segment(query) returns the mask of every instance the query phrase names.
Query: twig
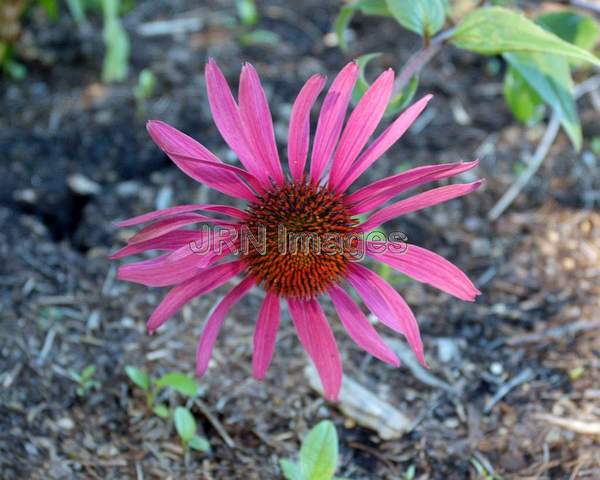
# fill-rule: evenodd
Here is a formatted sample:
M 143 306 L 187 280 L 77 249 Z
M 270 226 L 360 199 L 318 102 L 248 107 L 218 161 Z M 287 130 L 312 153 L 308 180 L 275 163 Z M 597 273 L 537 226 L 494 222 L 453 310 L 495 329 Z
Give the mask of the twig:
M 485 414 L 489 413 L 496 404 L 501 400 L 511 391 L 518 386 L 529 381 L 535 377 L 533 370 L 527 368 L 521 372 L 517 375 L 501 386 L 496 393 L 486 404 L 483 410 Z
M 526 169 L 517 179 L 499 200 L 489 212 L 488 218 L 492 221 L 496 220 L 511 204 L 537 171 L 543 162 L 559 131 L 561 116 L 558 111 L 554 111 L 544 134 L 537 148 Z M 600 87 L 600 77 L 595 76 L 588 79 L 575 87 L 573 94 L 576 99 Z
M 534 414 L 535 418 L 543 420 L 556 426 L 582 434 L 593 435 L 600 435 L 600 422 L 596 422 L 573 419 L 563 418 L 547 414 Z
M 488 217 L 491 221 L 495 220 L 506 210 L 527 184 L 540 167 L 555 139 L 560 127 L 561 114 L 557 111 L 554 111 L 543 136 L 537 148 L 526 169 L 511 186 L 489 212 Z
M 512 346 L 516 346 L 531 343 L 535 343 L 550 340 L 554 340 L 575 335 L 582 332 L 593 330 L 600 328 L 600 320 L 591 321 L 587 320 L 581 320 L 575 322 L 548 329 L 544 329 L 542 332 L 516 336 L 511 338 L 507 339 L 506 344 Z
M 199 399 L 195 399 L 194 402 L 198 407 L 202 413 L 209 421 L 217 431 L 224 441 L 228 447 L 233 449 L 236 448 L 235 443 L 218 419 L 212 414 L 207 406 L 203 401 Z

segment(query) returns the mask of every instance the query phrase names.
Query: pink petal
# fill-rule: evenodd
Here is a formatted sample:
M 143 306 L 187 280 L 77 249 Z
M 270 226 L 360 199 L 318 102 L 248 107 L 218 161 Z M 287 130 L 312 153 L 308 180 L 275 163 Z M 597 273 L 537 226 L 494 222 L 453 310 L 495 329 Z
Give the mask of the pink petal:
M 406 110 L 378 137 L 369 146 L 353 165 L 353 167 L 342 181 L 338 183 L 337 190 L 343 192 L 368 168 L 392 146 L 408 129 L 424 109 L 432 96 L 427 95 L 421 99 Z
M 313 75 L 304 85 L 294 103 L 290 117 L 288 139 L 288 158 L 289 166 L 292 178 L 297 182 L 301 181 L 303 176 L 309 144 L 310 128 L 310 112 L 327 79 L 321 75 Z
M 145 227 L 132 237 L 127 243 L 131 245 L 146 241 L 163 235 L 171 231 L 176 230 L 183 226 L 189 225 L 202 222 L 210 222 L 215 219 L 203 215 L 192 213 L 184 213 L 161 219 Z
M 255 200 L 255 195 L 245 183 L 241 181 L 237 174 L 241 170 L 224 164 L 210 151 L 190 137 L 161 121 L 148 121 L 147 130 L 155 142 L 182 171 L 194 179 L 228 195 L 238 198 L 243 198 L 250 201 Z
M 176 230 L 167 233 L 159 237 L 151 239 L 131 245 L 127 245 L 111 255 L 110 259 L 117 259 L 151 250 L 174 250 L 197 240 L 201 239 L 205 232 L 201 231 L 185 230 Z
M 198 296 L 211 291 L 226 283 L 232 278 L 242 271 L 244 267 L 243 263 L 239 261 L 233 261 L 212 267 L 201 272 L 197 276 L 178 285 L 169 291 L 160 304 L 152 314 L 147 323 L 148 330 L 152 333 L 183 307 L 186 303 Z
M 377 127 L 388 105 L 394 82 L 394 73 L 392 69 L 388 69 L 376 79 L 355 107 L 347 122 L 334 155 L 329 182 L 330 187 L 335 189 L 339 181 L 344 178 L 359 154 Z
M 248 216 L 246 212 L 237 208 L 225 205 L 201 204 L 191 204 L 187 205 L 181 205 L 154 211 L 114 223 L 119 227 L 124 227 L 133 226 L 163 217 L 200 210 L 205 211 L 210 211 L 226 215 L 243 220 L 245 220 Z
M 256 192 L 261 192 L 264 190 L 259 180 L 252 174 L 238 167 L 222 163 L 217 164 L 213 162 L 165 151 L 166 154 L 176 163 L 179 168 L 191 177 L 231 196 L 242 198 L 252 201 L 256 200 L 256 196 L 249 190 L 247 185 L 240 181 L 240 177 L 253 187 Z M 243 192 L 237 192 L 239 188 Z
M 332 300 L 341 321 L 349 335 L 359 346 L 372 355 L 382 361 L 398 367 L 400 363 L 396 356 L 389 346 L 385 344 L 369 321 L 361 310 L 344 290 L 337 286 L 333 286 L 328 291 L 329 295 Z
M 211 314 L 207 321 L 197 347 L 196 362 L 196 375 L 201 376 L 206 372 L 213 348 L 215 342 L 223 322 L 231 307 L 241 299 L 255 284 L 255 280 L 251 277 L 247 277 L 225 295 Z
M 256 158 L 261 158 L 263 164 L 267 166 L 270 176 L 281 186 L 284 182 L 284 177 L 276 145 L 272 119 L 265 93 L 257 73 L 252 64 L 245 64 L 241 73 L 239 89 L 239 109 L 244 133 L 248 144 Z
M 289 310 L 300 341 L 313 362 L 320 376 L 326 398 L 333 401 L 337 400 L 342 380 L 342 369 L 340 356 L 333 333 L 327 321 L 319 304 L 316 299 L 305 300 L 289 298 L 288 302 Z
M 382 254 L 380 248 L 373 248 L 368 245 L 366 251 L 368 255 L 377 260 L 386 264 L 418 281 L 429 284 L 458 298 L 469 301 L 474 301 L 475 297 L 481 293 L 461 270 L 447 260 L 432 251 L 410 244 L 401 252 L 386 248 Z
M 352 209 L 353 213 L 357 215 L 380 207 L 392 198 L 411 188 L 427 183 L 447 178 L 462 173 L 475 167 L 480 163 L 477 161 L 469 162 L 451 163 L 418 167 L 374 182 L 369 185 L 358 190 L 354 193 L 347 196 L 346 200 L 349 204 L 353 204 Z
M 366 221 L 358 227 L 362 231 L 369 231 L 384 223 L 397 217 L 453 199 L 470 193 L 478 189 L 484 181 L 480 180 L 475 182 L 464 184 L 457 184 L 440 187 L 423 192 L 403 200 L 397 202 L 376 212 L 368 217 Z
M 359 70 L 356 62 L 351 62 L 343 68 L 334 80 L 323 102 L 318 121 L 311 158 L 310 177 L 312 183 L 318 183 L 333 153 L 338 141 L 354 85 L 358 77 Z
M 262 305 L 259 315 L 255 330 L 253 344 L 253 356 L 252 360 L 253 372 L 253 376 L 258 379 L 263 379 L 270 363 L 274 352 L 276 337 L 280 321 L 280 307 L 278 295 L 268 292 Z
M 210 250 L 196 254 L 189 244 L 179 248 L 173 252 L 167 253 L 151 259 L 135 262 L 120 266 L 117 271 L 117 279 L 154 287 L 159 287 L 179 284 L 199 274 L 202 269 L 215 262 L 219 258 L 229 255 L 229 251 L 225 250 L 218 252 Z
M 423 352 L 423 347 L 417 322 L 410 308 L 399 294 L 382 278 L 374 272 L 359 264 L 353 262 L 350 266 L 347 279 L 359 294 L 369 309 L 383 324 L 405 336 L 420 363 L 426 365 Z
M 268 188 L 270 184 L 266 170 L 269 166 L 262 163 L 259 158 L 255 158 L 245 136 L 239 110 L 225 78 L 214 60 L 210 58 L 205 69 L 205 76 L 209 103 L 213 118 L 224 140 L 236 154 L 246 169 L 260 180 L 262 185 Z

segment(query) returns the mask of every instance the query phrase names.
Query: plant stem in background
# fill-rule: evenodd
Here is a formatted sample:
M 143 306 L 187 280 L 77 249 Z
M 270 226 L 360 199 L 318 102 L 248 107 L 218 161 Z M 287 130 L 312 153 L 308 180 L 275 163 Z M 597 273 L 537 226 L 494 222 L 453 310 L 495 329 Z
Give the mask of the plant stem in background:
M 546 157 L 558 133 L 560 126 L 561 115 L 556 111 L 554 111 L 543 136 L 533 156 L 530 160 L 526 169 L 511 186 L 489 212 L 488 217 L 491 221 L 496 220 L 511 204 L 537 171 Z M 589 79 L 575 87 L 574 92 L 574 97 L 578 98 L 600 87 L 600 75 Z
M 419 73 L 424 66 L 428 64 L 431 59 L 441 50 L 447 40 L 452 36 L 454 29 L 452 28 L 441 33 L 436 36 L 425 46 L 411 57 L 408 61 L 405 66 L 400 72 L 394 84 L 394 94 L 397 94 L 403 90 L 408 84 L 413 76 Z

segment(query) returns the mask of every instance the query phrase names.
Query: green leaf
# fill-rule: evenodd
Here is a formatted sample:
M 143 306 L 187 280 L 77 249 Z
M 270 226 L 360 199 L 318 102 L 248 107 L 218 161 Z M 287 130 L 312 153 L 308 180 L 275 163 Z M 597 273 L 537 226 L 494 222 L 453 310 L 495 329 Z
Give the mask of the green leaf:
M 305 480 L 301 473 L 299 465 L 290 460 L 286 459 L 282 459 L 280 462 L 280 466 L 282 470 L 283 476 L 288 480 Z
M 359 76 L 352 94 L 352 99 L 354 103 L 357 103 L 362 97 L 365 93 L 369 87 L 369 83 L 367 81 L 365 77 L 365 70 L 368 63 L 375 58 L 381 55 L 381 53 L 370 53 L 359 56 L 356 60 L 357 64 L 359 68 Z
M 260 29 L 256 29 L 249 32 L 242 33 L 239 37 L 240 43 L 245 46 L 256 45 L 274 45 L 280 42 L 280 37 L 274 32 L 268 30 Z
M 194 435 L 191 439 L 188 444 L 190 448 L 201 451 L 206 452 L 210 452 L 211 448 L 210 444 L 207 439 L 204 438 L 197 435 Z
M 80 381 L 83 383 L 90 380 L 94 375 L 96 371 L 96 366 L 94 365 L 89 365 L 83 369 L 80 375 Z
M 410 80 L 407 86 L 398 94 L 392 97 L 388 106 L 385 113 L 387 115 L 394 115 L 405 109 L 409 104 L 412 100 L 416 92 L 419 82 L 419 77 L 415 74 Z
M 559 11 L 545 14 L 537 17 L 536 22 L 545 29 L 553 33 L 565 41 L 575 45 L 585 50 L 591 51 L 595 46 L 600 35 L 600 30 L 597 23 L 590 17 L 571 11 Z
M 163 404 L 158 404 L 154 406 L 153 411 L 156 415 L 162 418 L 168 418 L 170 414 L 169 410 L 167 406 Z
M 122 25 L 118 16 L 119 6 L 119 0 L 102 0 L 102 6 L 104 14 L 104 24 L 103 35 L 105 47 L 105 53 L 102 74 L 103 82 L 123 81 L 127 78 L 130 46 L 128 36 Z
M 147 99 L 151 97 L 155 89 L 156 85 L 156 77 L 153 72 L 149 69 L 142 69 L 139 74 L 137 85 L 133 88 L 133 93 L 136 99 L 140 101 Z
M 387 6 L 386 0 L 359 0 L 342 7 L 334 23 L 334 28 L 340 48 L 343 50 L 347 50 L 347 45 L 344 34 L 350 23 L 356 11 L 359 11 L 365 15 L 372 16 L 379 16 L 390 17 L 391 14 Z
M 509 65 L 504 78 L 504 98 L 511 111 L 517 120 L 526 124 L 533 124 L 540 120 L 543 114 L 543 101 L 536 91 L 532 88 L 518 71 L 513 67 Z
M 86 21 L 84 0 L 67 0 L 66 2 L 70 12 L 73 18 L 77 24 L 81 24 Z
M 249 26 L 253 26 L 257 23 L 259 18 L 257 8 L 254 0 L 237 0 L 236 5 L 239 17 L 243 25 Z
M 135 367 L 131 366 L 125 366 L 125 372 L 131 381 L 139 387 L 144 390 L 148 390 L 150 387 L 150 379 L 149 375 L 145 372 Z
M 406 87 L 399 93 L 392 97 L 386 110 L 385 116 L 394 115 L 406 108 L 414 96 L 418 85 L 418 76 L 414 75 L 411 79 Z M 365 70 L 369 62 L 375 58 L 381 55 L 381 53 L 370 53 L 359 56 L 356 60 L 359 67 L 359 77 L 355 85 L 352 95 L 352 100 L 356 105 L 368 89 L 370 85 L 365 78 Z
M 333 476 L 337 467 L 338 457 L 338 441 L 335 427 L 331 421 L 325 420 L 319 423 L 309 432 L 302 445 L 300 452 L 300 468 L 303 478 L 310 480 L 330 480 Z
M 501 7 L 488 7 L 475 10 L 464 18 L 453 33 L 452 41 L 457 47 L 483 54 L 494 55 L 507 52 L 529 52 L 550 53 L 558 55 L 587 61 L 596 65 L 600 65 L 600 60 L 590 53 L 576 46 L 572 45 L 540 27 L 523 15 Z
M 578 152 L 581 147 L 582 139 L 581 128 L 572 92 L 573 86 L 568 63 L 566 59 L 552 55 L 515 53 L 507 53 L 503 56 L 515 70 L 519 72 L 527 82 L 549 106 L 561 114 L 561 124 L 569 137 L 574 147 Z
M 196 422 L 193 416 L 189 410 L 183 407 L 177 406 L 174 412 L 174 422 L 176 430 L 178 434 L 184 443 L 188 444 L 195 435 L 196 429 Z
M 199 385 L 196 379 L 182 373 L 176 372 L 169 372 L 155 381 L 155 385 L 159 388 L 163 388 L 168 387 L 173 389 L 184 395 L 192 397 L 198 392 Z
M 386 0 L 388 8 L 393 16 L 403 27 L 420 35 L 430 37 L 439 31 L 444 25 L 448 5 L 446 0 Z
M 37 0 L 42 7 L 46 13 L 46 14 L 51 21 L 56 21 L 58 18 L 58 13 L 59 13 L 57 0 Z

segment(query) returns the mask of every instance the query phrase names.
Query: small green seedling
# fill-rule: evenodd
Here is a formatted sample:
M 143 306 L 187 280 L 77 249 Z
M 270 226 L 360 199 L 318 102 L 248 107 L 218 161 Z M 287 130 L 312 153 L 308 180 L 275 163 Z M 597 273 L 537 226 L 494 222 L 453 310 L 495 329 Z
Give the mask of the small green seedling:
M 71 370 L 69 374 L 73 381 L 75 381 L 78 385 L 76 391 L 77 395 L 82 397 L 88 394 L 92 389 L 100 386 L 100 382 L 93 378 L 96 371 L 95 365 L 90 365 L 86 367 L 79 373 Z
M 140 103 L 152 97 L 154 93 L 156 86 L 156 77 L 153 72 L 149 69 L 142 69 L 139 74 L 137 83 L 133 90 L 133 94 L 137 102 Z
M 206 452 L 210 452 L 210 443 L 204 438 L 196 435 L 196 421 L 189 409 L 181 406 L 176 406 L 173 412 L 163 403 L 157 403 L 156 398 L 163 389 L 169 388 L 186 397 L 193 398 L 198 394 L 199 385 L 196 379 L 180 372 L 169 372 L 156 379 L 151 378 L 147 372 L 132 366 L 126 366 L 125 371 L 130 380 L 146 393 L 146 408 L 162 419 L 168 419 L 172 416 L 175 428 L 186 450 L 191 449 Z
M 196 435 L 196 430 L 197 428 L 195 419 L 191 412 L 185 407 L 178 406 L 175 409 L 173 417 L 175 428 L 183 444 L 186 449 L 190 448 L 196 450 L 206 452 L 210 452 L 210 443 L 204 438 Z
M 328 420 L 324 420 L 311 429 L 302 444 L 299 454 L 299 461 L 295 462 L 288 459 L 284 459 L 279 462 L 284 476 L 287 480 L 343 480 L 339 477 L 334 477 L 338 462 L 338 439 L 334 424 Z
M 155 404 L 156 397 L 161 390 L 165 388 L 170 388 L 188 397 L 194 397 L 197 393 L 199 385 L 196 379 L 179 372 L 169 372 L 165 374 L 157 379 L 153 379 L 144 371 L 132 366 L 125 366 L 125 372 L 131 381 L 146 393 L 146 402 L 147 408 L 159 416 L 164 418 L 168 416 L 168 408 L 163 404 Z

